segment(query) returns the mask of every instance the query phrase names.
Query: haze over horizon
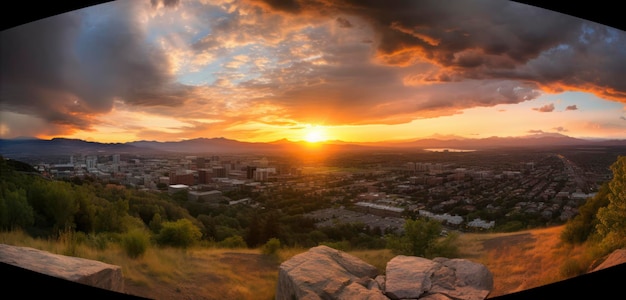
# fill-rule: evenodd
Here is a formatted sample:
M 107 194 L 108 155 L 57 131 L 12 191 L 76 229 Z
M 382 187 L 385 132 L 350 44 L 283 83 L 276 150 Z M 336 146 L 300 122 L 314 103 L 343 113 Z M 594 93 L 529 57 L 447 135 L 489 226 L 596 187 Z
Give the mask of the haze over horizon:
M 626 31 L 551 11 L 505 0 L 363 2 L 359 1 L 179 0 L 116 0 L 11 28 L 0 32 L 0 139 L 30 136 L 45 139 L 60 137 L 107 143 L 145 140 L 166 141 L 219 137 L 250 142 L 338 140 L 352 142 L 373 142 L 447 136 L 467 138 L 516 137 L 542 133 L 557 133 L 577 138 L 626 139 Z
M 111 142 L 106 142 L 91 140 L 85 140 L 80 138 L 70 137 L 55 137 L 41 138 L 29 136 L 21 136 L 10 138 L 6 138 L 0 137 L 0 140 L 13 141 L 26 140 L 36 140 L 51 141 L 57 139 L 64 139 L 106 144 L 130 144 L 140 142 L 152 142 L 167 143 L 200 140 L 226 140 L 238 142 L 267 143 L 279 143 L 283 142 L 317 144 L 328 144 L 339 143 L 363 145 L 370 144 L 378 144 L 383 145 L 387 143 L 406 143 L 433 140 L 431 141 L 478 141 L 482 140 L 487 141 L 494 138 L 501 139 L 516 139 L 523 140 L 543 138 L 570 139 L 593 142 L 594 141 L 609 141 L 622 142 L 626 143 L 626 138 L 595 138 L 591 137 L 575 138 L 560 133 L 538 132 L 532 132 L 522 136 L 499 136 L 471 137 L 467 138 L 462 136 L 433 134 L 434 135 L 418 138 L 396 139 L 370 140 L 364 142 L 334 139 L 317 140 L 311 139 L 307 139 L 307 136 L 295 139 L 281 138 L 276 140 L 266 141 L 248 141 L 229 138 L 221 136 L 207 137 L 196 137 L 188 139 L 164 140 L 134 140 Z

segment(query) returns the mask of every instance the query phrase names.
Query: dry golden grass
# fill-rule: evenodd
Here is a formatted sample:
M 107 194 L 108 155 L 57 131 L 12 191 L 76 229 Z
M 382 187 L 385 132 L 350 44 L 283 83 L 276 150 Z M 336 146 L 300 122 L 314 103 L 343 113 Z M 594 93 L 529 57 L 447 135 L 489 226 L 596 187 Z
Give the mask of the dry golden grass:
M 185 250 L 181 249 L 150 247 L 143 256 L 135 259 L 129 258 L 118 245 L 110 243 L 106 250 L 96 250 L 85 245 L 73 245 L 67 242 L 34 239 L 18 231 L 0 233 L 0 243 L 36 248 L 54 253 L 65 254 L 70 249 L 78 256 L 121 266 L 125 280 L 126 293 L 154 299 L 274 299 L 279 267 L 280 263 L 300 253 L 305 252 L 309 248 L 284 248 L 279 250 L 276 256 L 263 255 L 259 249 L 224 249 L 212 247 L 198 247 Z M 460 257 L 484 264 L 492 272 L 494 279 L 494 288 L 488 297 L 494 297 L 566 279 L 561 273 L 562 266 L 569 261 L 578 260 L 585 264 L 593 260 L 583 246 L 574 247 L 561 244 L 559 236 L 563 226 L 549 228 L 510 233 L 465 233 L 458 236 L 461 247 Z M 394 256 L 389 250 L 357 250 L 348 252 L 375 266 L 383 273 L 387 262 Z
M 297 247 L 292 247 L 288 248 L 283 248 L 279 250 L 277 254 L 277 258 L 279 262 L 285 261 L 294 256 L 301 253 L 308 251 L 309 248 Z
M 494 288 L 488 297 L 493 297 L 544 285 L 568 278 L 561 271 L 563 265 L 569 260 L 580 257 L 585 254 L 584 246 L 574 247 L 563 244 L 560 240 L 560 234 L 564 226 L 557 226 L 548 228 L 509 233 L 485 234 L 464 234 L 460 236 L 462 257 L 484 264 L 492 272 L 494 279 Z
M 208 248 L 194 248 L 185 250 L 152 248 L 145 255 L 137 259 L 125 262 L 124 267 L 126 282 L 126 292 L 132 294 L 155 299 L 273 299 L 278 277 L 278 260 L 272 257 L 261 254 L 258 249 L 230 249 Z
M 83 244 L 72 244 L 68 241 L 45 240 L 32 238 L 20 231 L 0 232 L 0 243 L 38 249 L 58 254 L 69 255 L 70 248 L 74 256 L 96 260 L 120 266 L 125 280 L 125 292 L 130 294 L 153 299 L 266 299 L 274 299 L 275 290 L 278 277 L 278 266 L 280 262 L 277 258 L 261 254 L 260 249 L 227 249 L 202 247 L 185 249 L 150 247 L 143 255 L 135 259 L 128 257 L 118 245 L 110 243 L 105 250 L 98 250 Z
M 382 275 L 384 274 L 387 262 L 392 259 L 395 255 L 388 249 L 382 249 L 380 250 L 360 250 L 350 251 L 349 253 L 376 267 Z

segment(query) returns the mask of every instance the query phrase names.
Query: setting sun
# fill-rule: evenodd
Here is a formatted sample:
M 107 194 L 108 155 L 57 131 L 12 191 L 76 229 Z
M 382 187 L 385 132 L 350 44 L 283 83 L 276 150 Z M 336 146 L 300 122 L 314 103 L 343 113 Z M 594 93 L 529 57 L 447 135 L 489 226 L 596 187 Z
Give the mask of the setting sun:
M 324 129 L 316 126 L 310 126 L 312 127 L 307 127 L 306 134 L 304 138 L 306 142 L 314 143 L 323 141 L 327 139 L 326 136 Z

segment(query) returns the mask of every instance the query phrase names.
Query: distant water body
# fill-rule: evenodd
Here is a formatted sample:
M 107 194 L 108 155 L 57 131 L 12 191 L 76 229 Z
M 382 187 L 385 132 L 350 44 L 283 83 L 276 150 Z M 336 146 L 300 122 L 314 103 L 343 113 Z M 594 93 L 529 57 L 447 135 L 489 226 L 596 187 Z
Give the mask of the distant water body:
M 426 150 L 424 151 L 437 152 L 473 152 L 477 150 L 462 149 L 446 148 L 428 148 L 423 150 Z

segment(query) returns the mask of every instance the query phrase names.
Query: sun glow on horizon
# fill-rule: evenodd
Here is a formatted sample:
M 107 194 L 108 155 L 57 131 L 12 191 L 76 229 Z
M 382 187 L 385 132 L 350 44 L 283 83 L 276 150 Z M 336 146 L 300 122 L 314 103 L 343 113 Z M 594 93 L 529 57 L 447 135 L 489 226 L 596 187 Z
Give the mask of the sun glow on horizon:
M 304 140 L 310 143 L 316 143 L 320 142 L 325 141 L 328 139 L 324 128 L 317 126 L 310 126 L 310 125 L 306 127 L 305 132 Z

